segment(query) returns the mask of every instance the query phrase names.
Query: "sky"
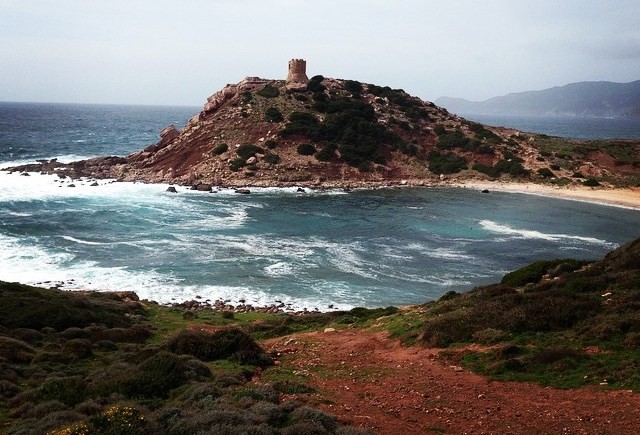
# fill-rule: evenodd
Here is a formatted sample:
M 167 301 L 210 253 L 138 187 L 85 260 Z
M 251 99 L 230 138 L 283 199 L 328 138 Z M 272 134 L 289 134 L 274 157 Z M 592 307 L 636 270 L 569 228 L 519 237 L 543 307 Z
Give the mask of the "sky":
M 238 0 L 0 0 L 0 101 L 183 105 L 201 106 L 209 95 L 248 76 L 285 79 L 289 58 L 307 59 L 307 74 L 356 80 L 401 89 L 432 102 L 442 96 L 481 100 L 514 92 L 543 89 L 581 81 L 631 82 L 640 79 L 640 0 Z

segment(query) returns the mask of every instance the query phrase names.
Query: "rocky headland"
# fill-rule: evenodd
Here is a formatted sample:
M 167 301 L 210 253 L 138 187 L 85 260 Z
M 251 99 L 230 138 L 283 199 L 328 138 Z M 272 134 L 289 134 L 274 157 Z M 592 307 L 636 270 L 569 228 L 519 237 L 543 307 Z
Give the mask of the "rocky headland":
M 158 142 L 125 157 L 102 157 L 65 164 L 52 160 L 7 169 L 15 171 L 53 173 L 70 178 L 85 177 L 174 184 L 208 192 L 214 186 L 238 187 L 259 186 L 280 187 L 297 186 L 323 188 L 398 185 L 429 185 L 454 182 L 492 181 L 538 183 L 559 187 L 575 186 L 636 187 L 640 184 L 640 141 L 619 140 L 601 141 L 573 141 L 471 122 L 431 103 L 412 96 L 401 90 L 348 80 L 326 78 L 319 75 L 307 79 L 305 61 L 294 59 L 289 63 L 289 75 L 285 81 L 248 77 L 238 83 L 228 85 L 208 98 L 201 111 L 193 116 L 184 127 L 168 126 L 161 131 Z

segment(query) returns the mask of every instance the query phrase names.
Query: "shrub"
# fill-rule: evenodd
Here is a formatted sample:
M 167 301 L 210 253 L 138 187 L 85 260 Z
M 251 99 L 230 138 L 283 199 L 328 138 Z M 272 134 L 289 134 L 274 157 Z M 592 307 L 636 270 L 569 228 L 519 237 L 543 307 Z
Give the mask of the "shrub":
M 485 174 L 492 178 L 496 178 L 500 176 L 500 173 L 495 167 L 477 163 L 475 163 L 472 168 L 472 169 Z
M 294 111 L 289 115 L 289 119 L 281 133 L 283 136 L 298 135 L 304 135 L 312 138 L 318 135 L 320 123 L 316 116 L 308 112 L 304 112 Z
M 437 124 L 433 129 L 434 133 L 439 136 L 440 136 L 446 133 L 446 128 L 441 124 Z
M 325 88 L 322 84 L 323 79 L 325 78 L 321 75 L 316 75 L 310 79 L 307 85 L 307 90 L 311 92 L 324 92 Z
M 15 384 L 7 380 L 0 380 L 0 398 L 10 398 L 16 395 L 21 392 L 21 389 Z
M 450 132 L 443 134 L 439 136 L 437 146 L 441 149 L 445 149 L 464 148 L 468 144 L 469 140 L 461 130 L 455 130 Z
M 242 331 L 237 329 L 224 329 L 211 333 L 204 331 L 191 331 L 185 330 L 172 337 L 168 342 L 168 348 L 173 352 L 181 354 L 188 354 L 204 361 L 212 361 L 222 359 L 229 359 L 237 361 L 241 363 L 262 366 L 270 365 L 272 362 L 259 345 L 248 335 Z
M 140 435 L 148 434 L 150 429 L 149 423 L 138 409 L 128 406 L 113 406 L 103 413 L 91 418 L 90 421 L 92 432 L 102 434 L 117 434 Z
M 263 160 L 267 163 L 272 165 L 275 164 L 279 163 L 281 159 L 280 159 L 279 155 L 278 155 L 274 153 L 266 153 Z
M 36 395 L 39 401 L 59 401 L 69 406 L 73 406 L 86 400 L 87 396 L 87 384 L 81 376 L 71 376 L 73 377 L 47 378 L 36 392 Z
M 187 373 L 188 368 L 184 361 L 177 355 L 167 352 L 161 352 L 143 361 L 136 369 L 128 373 L 124 374 L 123 378 L 116 380 L 115 387 L 117 391 L 130 398 L 144 398 L 167 397 L 169 391 L 183 384 L 188 380 Z
M 93 355 L 92 346 L 90 340 L 80 339 L 75 339 L 67 341 L 64 345 L 63 350 L 66 354 L 71 354 L 74 358 L 83 359 L 87 358 Z
M 574 172 L 572 176 L 572 178 L 585 178 L 583 174 L 580 172 Z
M 270 108 L 265 109 L 265 120 L 268 122 L 280 122 L 284 120 L 284 118 L 282 114 L 277 108 L 273 107 L 268 107 Z
M 597 187 L 601 185 L 596 179 L 592 178 L 587 178 L 583 183 L 584 186 L 593 187 Z
M 11 328 L 26 328 L 40 330 L 45 327 L 49 327 L 59 331 L 72 327 L 83 327 L 92 324 L 104 324 L 109 327 L 116 326 L 127 326 L 130 322 L 123 314 L 132 313 L 145 314 L 141 306 L 126 306 L 109 299 L 109 295 L 105 294 L 89 297 L 59 290 L 38 288 L 14 283 L 0 282 L 0 325 Z
M 260 147 L 255 145 L 249 144 L 244 144 L 237 148 L 236 153 L 238 156 L 246 161 L 248 158 L 253 156 L 258 153 L 264 153 L 264 150 Z
M 439 154 L 437 151 L 433 151 L 428 155 L 429 169 L 433 174 L 443 174 L 456 173 L 468 167 L 465 159 L 452 153 Z
M 220 155 L 228 151 L 229 148 L 227 144 L 226 143 L 222 143 L 218 145 L 213 149 L 213 153 L 216 155 Z
M 510 160 L 503 160 L 498 161 L 494 167 L 499 174 L 506 173 L 514 177 L 527 174 L 527 172 L 522 165 L 520 161 L 514 159 Z
M 270 139 L 266 141 L 265 142 L 265 146 L 269 149 L 274 149 L 279 145 L 274 140 Z
M 315 154 L 316 159 L 320 161 L 329 161 L 334 158 L 336 157 L 335 150 L 336 152 L 337 146 L 335 143 L 330 143 L 325 145 L 322 149 Z
M 538 283 L 543 276 L 548 273 L 548 270 L 564 262 L 568 262 L 573 260 L 553 260 L 549 261 L 540 261 L 532 263 L 521 268 L 506 274 L 502 279 L 500 283 L 507 285 L 517 287 L 523 286 L 530 283 Z
M 4 358 L 10 362 L 19 363 L 26 363 L 31 361 L 35 354 L 35 349 L 33 348 L 23 341 L 8 337 L 0 336 L 0 358 Z
M 253 96 L 250 91 L 245 91 L 241 93 L 242 97 L 242 103 L 245 104 L 252 102 Z
M 238 399 L 244 397 L 249 397 L 257 401 L 261 401 L 268 402 L 276 404 L 279 400 L 279 392 L 272 387 L 268 385 L 259 385 L 257 386 L 251 386 L 251 387 L 242 389 L 236 392 L 235 397 Z
M 345 80 L 344 83 L 344 87 L 347 92 L 349 92 L 355 96 L 360 96 L 361 93 L 363 89 L 362 85 L 360 82 L 352 80 Z
M 297 152 L 298 154 L 307 156 L 312 155 L 316 152 L 316 150 L 313 144 L 305 143 L 301 144 L 297 147 Z
M 546 168 L 539 168 L 537 171 L 538 175 L 539 175 L 545 178 L 551 178 L 555 177 L 555 175 L 550 169 L 545 167 Z
M 305 394 L 314 393 L 315 389 L 307 385 L 293 381 L 278 381 L 273 384 L 273 388 L 277 391 L 284 394 Z
M 269 84 L 267 84 L 261 89 L 256 92 L 256 94 L 265 98 L 274 98 L 279 96 L 280 94 L 279 90 L 275 87 Z
M 491 328 L 487 328 L 474 332 L 472 336 L 474 342 L 481 344 L 490 345 L 498 343 L 508 339 L 509 335 L 503 331 L 498 329 Z
M 273 403 L 267 402 L 259 402 L 251 406 L 248 411 L 254 416 L 254 418 L 258 421 L 274 426 L 281 426 L 286 423 L 288 416 L 286 411 L 281 407 Z
M 301 406 L 291 412 L 290 419 L 295 422 L 312 422 L 321 424 L 324 429 L 331 432 L 335 431 L 340 426 L 336 418 L 321 411 L 316 409 L 305 406 Z

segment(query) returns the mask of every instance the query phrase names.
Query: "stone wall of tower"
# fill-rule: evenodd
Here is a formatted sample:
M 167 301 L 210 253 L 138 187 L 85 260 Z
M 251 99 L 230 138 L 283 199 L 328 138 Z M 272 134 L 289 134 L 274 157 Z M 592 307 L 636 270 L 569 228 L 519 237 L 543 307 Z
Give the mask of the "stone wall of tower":
M 306 74 L 306 61 L 302 59 L 290 59 L 288 66 L 288 73 L 286 81 L 287 89 L 292 90 L 305 90 L 309 80 Z

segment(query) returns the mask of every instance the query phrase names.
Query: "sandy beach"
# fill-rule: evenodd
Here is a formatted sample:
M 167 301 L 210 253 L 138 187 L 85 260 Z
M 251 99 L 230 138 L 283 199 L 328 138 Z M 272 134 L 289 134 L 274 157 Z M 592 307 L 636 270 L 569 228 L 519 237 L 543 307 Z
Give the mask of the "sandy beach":
M 483 190 L 528 194 L 542 196 L 554 197 L 564 199 L 588 202 L 614 206 L 631 208 L 640 210 L 640 188 L 613 188 L 599 187 L 595 188 L 575 186 L 569 186 L 565 187 L 545 185 L 530 183 L 511 182 L 469 181 L 462 182 L 453 182 L 447 185 L 455 187 Z

